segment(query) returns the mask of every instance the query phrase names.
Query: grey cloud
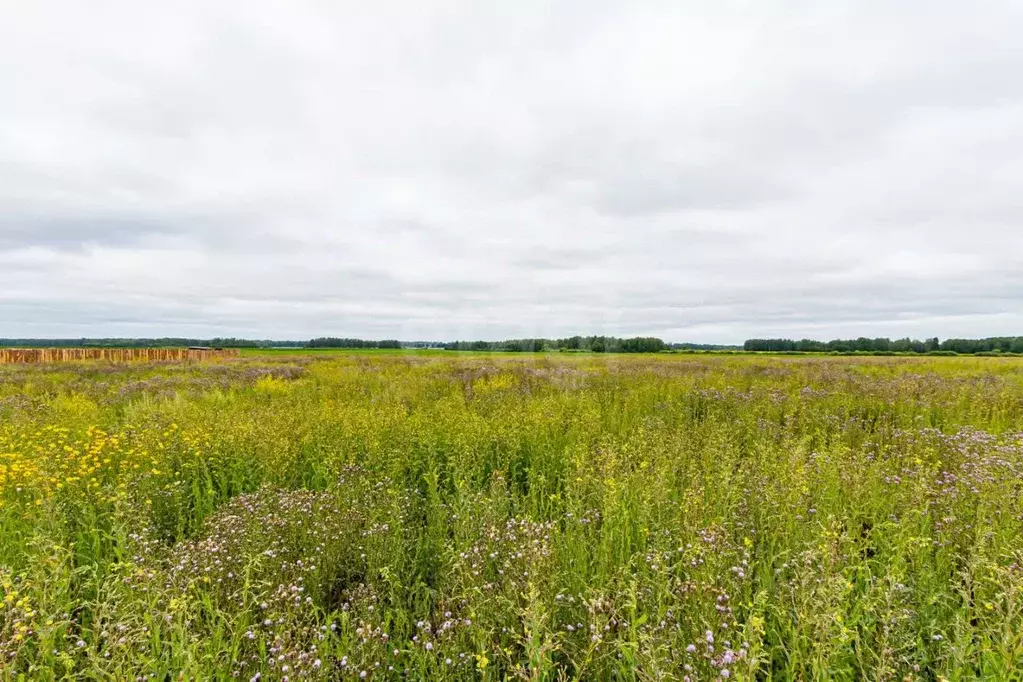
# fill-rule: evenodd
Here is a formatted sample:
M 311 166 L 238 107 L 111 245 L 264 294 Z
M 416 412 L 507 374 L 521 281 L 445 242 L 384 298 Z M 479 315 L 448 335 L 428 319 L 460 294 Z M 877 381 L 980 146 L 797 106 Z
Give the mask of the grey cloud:
M 0 217 L 0 251 L 31 247 L 80 251 L 96 245 L 113 246 L 125 248 L 140 245 L 157 238 L 185 233 L 185 227 L 172 223 L 162 223 L 154 217 L 146 216 L 131 217 L 110 215 L 80 216 L 43 215 L 16 215 Z

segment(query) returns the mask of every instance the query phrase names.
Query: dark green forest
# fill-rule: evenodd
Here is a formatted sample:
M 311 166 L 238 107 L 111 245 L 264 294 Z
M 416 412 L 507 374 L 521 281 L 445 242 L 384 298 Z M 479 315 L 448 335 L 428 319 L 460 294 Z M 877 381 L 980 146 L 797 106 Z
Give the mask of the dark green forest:
M 544 351 L 578 351 L 604 353 L 659 352 L 669 349 L 669 345 L 659 338 L 646 337 L 623 338 L 604 336 L 575 336 L 561 339 L 548 339 L 540 338 L 497 341 L 457 341 L 443 344 L 444 348 L 450 350 L 475 351 L 539 352 Z
M 856 339 L 838 339 L 826 342 L 808 339 L 796 340 L 779 338 L 775 339 L 750 339 L 745 342 L 743 349 L 747 351 L 817 353 L 827 352 L 850 353 L 856 352 L 871 353 L 905 353 L 980 354 L 1023 353 L 1023 337 L 994 337 L 979 339 L 964 339 L 952 338 L 941 341 L 937 338 L 922 340 L 906 338 L 897 339 L 860 337 Z

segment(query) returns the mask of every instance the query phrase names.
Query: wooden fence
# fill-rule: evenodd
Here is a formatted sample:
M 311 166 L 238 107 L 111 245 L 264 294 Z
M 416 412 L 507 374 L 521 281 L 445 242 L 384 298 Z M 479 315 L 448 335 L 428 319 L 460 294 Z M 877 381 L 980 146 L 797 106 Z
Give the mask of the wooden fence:
M 239 357 L 240 353 L 238 349 L 215 350 L 211 349 L 159 348 L 30 348 L 26 349 L 8 348 L 0 348 L 0 364 L 19 363 L 50 363 L 88 361 L 95 360 L 119 363 L 132 362 L 166 362 L 199 361 Z

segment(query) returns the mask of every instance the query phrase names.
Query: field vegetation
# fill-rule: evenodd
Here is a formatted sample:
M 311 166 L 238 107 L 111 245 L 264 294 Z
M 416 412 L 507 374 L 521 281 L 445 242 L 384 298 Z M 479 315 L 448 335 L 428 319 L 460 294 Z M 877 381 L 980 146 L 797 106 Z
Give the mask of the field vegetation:
M 184 364 L 0 366 L 0 680 L 329 680 L 340 679 L 557 680 L 935 680 L 1020 679 L 1023 657 L 1023 362 L 1012 358 L 886 358 L 646 355 L 377 353 L 277 354 L 217 362 Z

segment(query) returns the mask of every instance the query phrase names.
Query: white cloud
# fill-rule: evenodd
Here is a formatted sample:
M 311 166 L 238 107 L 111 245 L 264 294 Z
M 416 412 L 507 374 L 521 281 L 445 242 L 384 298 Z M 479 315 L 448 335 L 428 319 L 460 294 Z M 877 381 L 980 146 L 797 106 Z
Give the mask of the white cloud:
M 752 335 L 974 335 L 1023 333 L 1023 162 L 1022 12 L 1016 3 L 890 2 L 432 2 L 332 3 L 270 2 L 43 2 L 5 4 L 0 38 L 0 336 L 210 335 L 462 338 L 589 333 L 657 334 L 674 340 L 737 341 Z

